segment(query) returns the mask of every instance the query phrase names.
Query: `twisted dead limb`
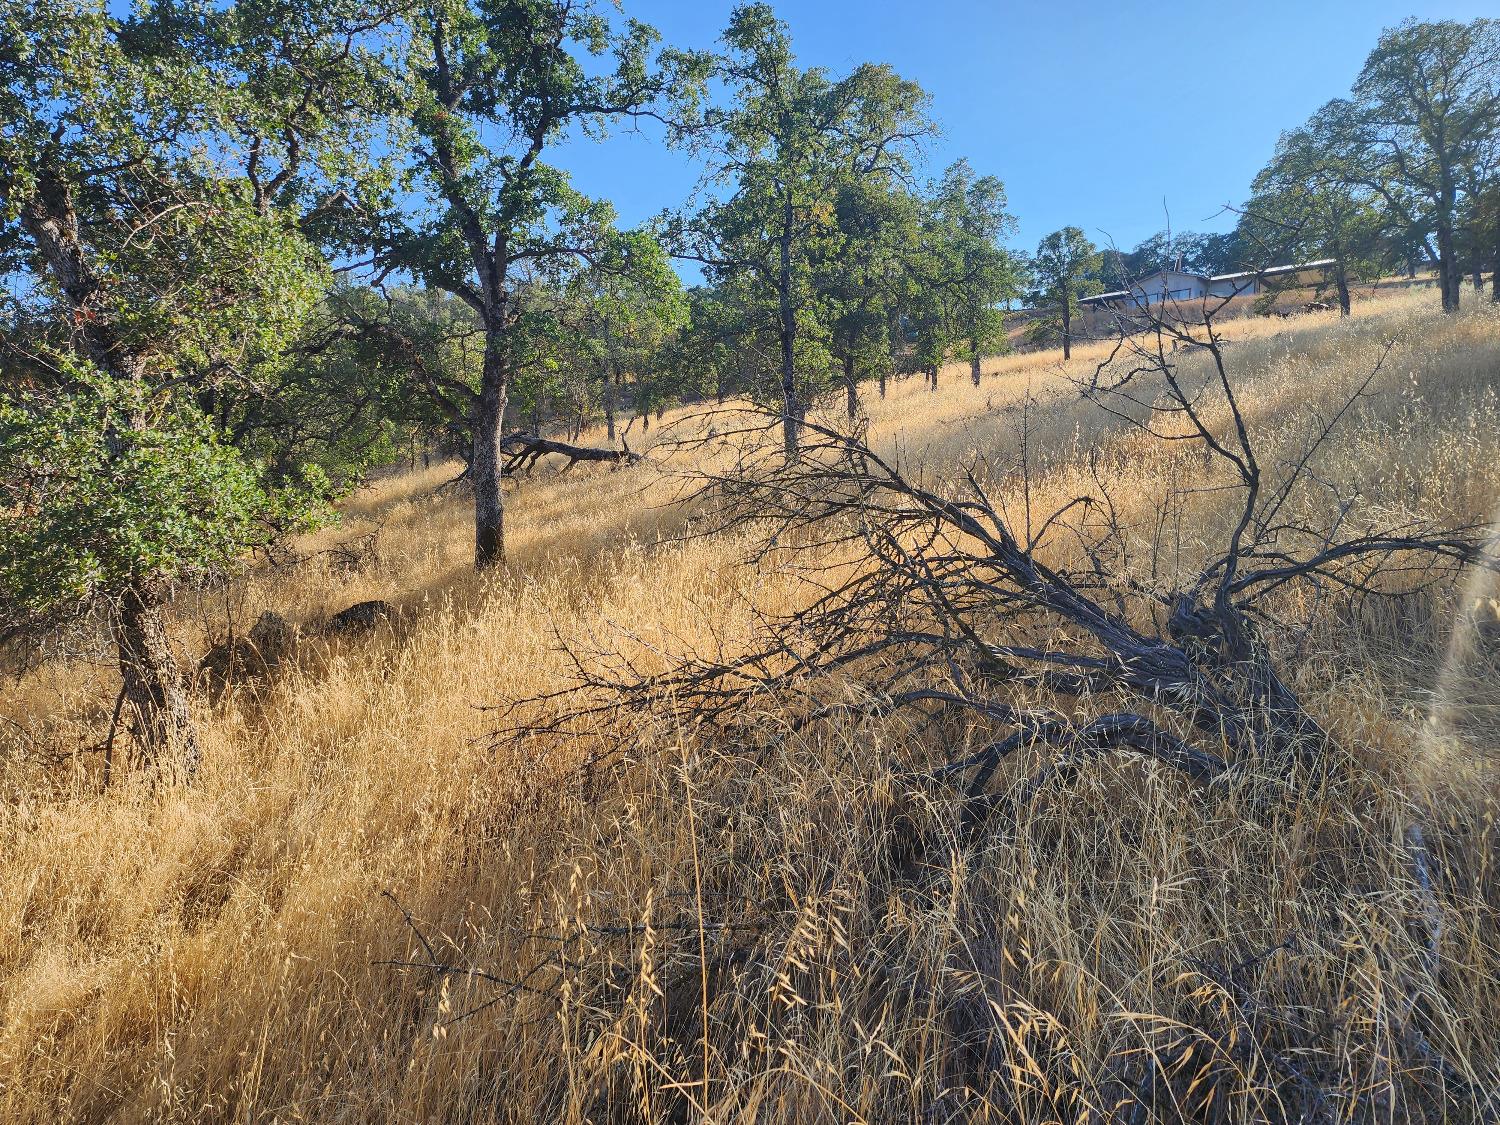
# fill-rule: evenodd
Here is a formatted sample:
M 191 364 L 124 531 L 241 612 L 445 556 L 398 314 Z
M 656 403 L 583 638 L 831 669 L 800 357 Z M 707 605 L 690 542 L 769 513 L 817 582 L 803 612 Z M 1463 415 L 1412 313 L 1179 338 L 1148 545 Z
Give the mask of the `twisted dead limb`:
M 633 715 L 683 727 L 729 728 L 766 703 L 795 729 L 850 705 L 826 703 L 833 675 L 859 695 L 865 711 L 918 707 L 965 712 L 992 750 L 968 761 L 976 823 L 994 811 L 981 793 L 1002 757 L 1021 747 L 1056 754 L 1044 775 L 1066 775 L 1102 753 L 1130 751 L 1204 782 L 1245 766 L 1288 779 L 1294 769 L 1326 767 L 1330 739 L 1289 685 L 1265 641 L 1272 597 L 1292 587 L 1379 595 L 1391 575 L 1427 583 L 1449 580 L 1462 565 L 1493 566 L 1482 529 L 1413 522 L 1388 526 L 1353 497 L 1337 496 L 1327 520 L 1292 514 L 1299 489 L 1322 486 L 1316 459 L 1382 370 L 1383 355 L 1298 455 L 1267 471 L 1209 307 L 1193 319 L 1148 310 L 1121 324 L 1114 354 L 1078 385 L 1082 398 L 1154 440 L 1196 447 L 1236 500 L 1233 523 L 1186 578 L 1141 580 L 1130 573 L 1131 539 L 1097 465 L 1092 489 L 1042 513 L 1033 510 L 1029 463 L 1005 471 L 985 458 L 962 467 L 953 480 L 933 482 L 853 433 L 808 419 L 802 456 L 788 462 L 775 438 L 778 415 L 720 411 L 707 436 L 682 442 L 712 455 L 690 490 L 709 530 L 747 532 L 757 544 L 749 561 L 792 568 L 814 594 L 804 609 L 763 619 L 750 646 L 669 652 L 628 635 L 592 650 L 565 643 L 575 677 L 561 692 L 507 705 L 509 735 L 587 731 L 606 718 Z M 1181 365 L 1193 353 L 1204 360 L 1194 372 Z
M 630 450 L 627 446 L 623 448 L 581 446 L 519 431 L 510 434 L 501 439 L 500 447 L 508 459 L 503 470 L 507 475 L 517 471 L 529 471 L 546 455 L 556 455 L 567 459 L 562 471 L 567 471 L 580 462 L 610 463 L 617 466 L 635 464 L 643 460 L 643 455 Z
M 1010 472 L 982 458 L 937 482 L 854 434 L 808 419 L 798 460 L 783 457 L 776 414 L 737 413 L 696 443 L 712 455 L 690 490 L 707 530 L 740 532 L 754 544 L 748 560 L 798 574 L 809 593 L 800 610 L 760 616 L 748 643 L 719 638 L 698 648 L 618 632 L 591 646 L 559 639 L 573 674 L 562 690 L 503 706 L 504 738 L 569 733 L 592 739 L 594 767 L 635 753 L 632 722 L 739 748 L 832 720 L 915 712 L 950 719 L 937 767 L 903 774 L 951 783 L 957 788 L 960 846 L 1004 825 L 1045 787 L 1066 782 L 1103 757 L 1122 754 L 1206 786 L 1239 772 L 1278 779 L 1295 799 L 1300 777 L 1337 764 L 1331 738 L 1293 690 L 1271 643 L 1282 592 L 1303 586 L 1319 597 L 1449 581 L 1465 565 L 1494 566 L 1482 528 L 1392 522 L 1320 481 L 1318 456 L 1372 386 L 1380 364 L 1359 381 L 1300 451 L 1268 468 L 1209 314 L 1192 329 L 1165 321 L 1122 334 L 1114 359 L 1078 383 L 1081 396 L 1149 438 L 1197 449 L 1205 466 L 1185 493 L 1211 487 L 1232 498 L 1228 525 L 1184 574 L 1143 578 L 1131 564 L 1132 536 L 1096 463 L 1090 489 L 1037 513 L 1025 457 Z M 1435 991 L 1442 917 L 1432 862 L 1418 825 L 1409 835 L 1422 971 L 1402 976 L 1392 1025 L 1400 1055 L 1491 1118 L 1495 1100 L 1434 1044 L 1422 997 Z M 1229 1002 L 1217 1049 L 1236 1059 L 1257 1051 L 1304 1120 L 1330 1120 L 1337 1096 L 1322 1076 L 1257 1028 L 1300 1019 L 1302 1012 L 1265 1010 L 1236 968 L 1220 970 L 1203 970 Z M 1173 1087 L 1174 1071 L 1148 1052 L 1142 1067 L 1128 1059 L 1117 1078 L 1128 1120 L 1146 1120 Z M 928 850 L 892 867 L 907 892 L 951 869 Z M 1327 506 L 1299 502 L 1303 489 L 1333 493 Z M 1026 758 L 1031 763 L 1003 786 L 1001 771 Z M 1179 365 L 1193 353 L 1205 361 L 1195 373 Z M 1162 497 L 1159 524 L 1177 497 Z

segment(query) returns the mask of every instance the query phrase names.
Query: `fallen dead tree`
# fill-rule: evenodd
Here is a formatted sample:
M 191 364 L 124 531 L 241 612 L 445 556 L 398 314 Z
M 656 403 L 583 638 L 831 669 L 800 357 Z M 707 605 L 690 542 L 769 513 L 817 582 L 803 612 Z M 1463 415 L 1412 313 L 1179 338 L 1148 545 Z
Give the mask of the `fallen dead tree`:
M 1266 642 L 1266 629 L 1281 624 L 1271 602 L 1291 587 L 1381 596 L 1388 576 L 1400 573 L 1406 584 L 1448 582 L 1463 565 L 1491 565 L 1484 529 L 1408 521 L 1387 524 L 1339 494 L 1321 506 L 1329 522 L 1316 521 L 1296 502 L 1302 489 L 1324 487 L 1315 470 L 1318 453 L 1369 389 L 1381 367 L 1372 369 L 1291 465 L 1265 470 L 1210 312 L 1198 326 L 1156 317 L 1144 336 L 1133 322 L 1079 392 L 1108 416 L 1152 438 L 1197 449 L 1213 491 L 1236 497 L 1223 541 L 1205 546 L 1202 564 L 1173 584 L 1143 580 L 1131 567 L 1135 545 L 1100 470 L 1092 489 L 1046 512 L 1013 507 L 1004 490 L 1030 491 L 1026 465 L 969 464 L 954 482 L 928 483 L 854 434 L 808 420 L 803 455 L 787 462 L 773 438 L 778 419 L 746 415 L 719 429 L 720 457 L 732 449 L 728 467 L 703 473 L 695 498 L 714 530 L 754 530 L 761 546 L 750 562 L 794 566 L 821 590 L 804 610 L 764 621 L 763 644 L 743 653 L 678 653 L 665 675 L 654 651 L 643 661 L 619 651 L 574 652 L 575 683 L 546 700 L 524 701 L 526 731 L 543 711 L 548 730 L 578 730 L 607 714 L 636 713 L 695 726 L 733 724 L 755 695 L 806 696 L 801 724 L 829 714 L 816 703 L 817 685 L 833 673 L 856 682 L 867 710 L 962 710 L 996 734 L 983 753 L 943 767 L 988 782 L 999 760 L 1021 749 L 1057 751 L 1046 771 L 1115 749 L 1151 758 L 1203 782 L 1244 766 L 1281 776 L 1327 764 L 1329 736 L 1287 684 Z M 1183 352 L 1203 357 L 1197 374 L 1184 373 Z
M 591 740 L 593 769 L 640 753 L 632 722 L 747 757 L 795 732 L 865 714 L 925 716 L 932 757 L 918 770 L 894 771 L 895 783 L 955 788 L 953 830 L 912 841 L 887 832 L 901 891 L 918 901 L 965 866 L 947 856 L 1007 830 L 1044 790 L 1056 791 L 1108 756 L 1128 756 L 1210 792 L 1250 792 L 1239 808 L 1294 804 L 1339 776 L 1346 756 L 1286 677 L 1283 638 L 1309 626 L 1290 614 L 1336 597 L 1378 597 L 1453 580 L 1464 566 L 1493 566 L 1484 529 L 1393 517 L 1332 485 L 1318 458 L 1376 384 L 1384 357 L 1317 424 L 1296 454 L 1268 453 L 1208 316 L 1206 327 L 1157 322 L 1148 333 L 1122 332 L 1114 353 L 1077 387 L 1123 435 L 1179 449 L 1187 467 L 1181 489 L 1145 515 L 1124 516 L 1107 457 L 1095 457 L 1090 486 L 1043 509 L 1024 446 L 1009 461 L 976 459 L 954 476 L 936 476 L 836 426 L 805 422 L 800 457 L 785 459 L 777 419 L 744 414 L 716 426 L 715 467 L 699 475 L 693 496 L 712 530 L 741 532 L 756 545 L 749 561 L 799 573 L 813 593 L 798 611 L 762 617 L 751 643 L 669 651 L 645 638 L 617 638 L 590 650 L 569 642 L 574 681 L 554 694 L 508 704 L 505 738 L 575 734 Z M 1302 1009 L 1266 1005 L 1249 982 L 1270 951 L 1195 966 L 1218 1013 L 1150 1055 L 1128 1051 L 1102 1080 L 1120 1120 L 1145 1120 L 1195 1091 L 1187 1060 L 1207 1048 L 1269 1068 L 1264 1081 L 1292 1120 L 1335 1121 L 1341 1113 L 1337 1081 L 1275 1043 L 1310 1043 L 1325 1032 L 1302 1029 Z M 1494 1120 L 1499 1100 L 1477 1077 L 1485 1069 L 1444 1047 L 1427 1007 L 1440 992 L 1441 891 L 1418 811 L 1406 829 L 1407 873 L 1386 890 L 1421 954 L 1401 974 L 1389 1014 L 1388 1072 L 1419 1076 L 1437 1104 L 1471 1107 L 1474 1120 Z M 1176 504 L 1217 505 L 1182 565 L 1158 570 L 1159 540 Z M 993 1025 L 1005 994 L 962 1011 L 975 1028 Z M 733 949 L 746 965 L 763 955 L 754 934 Z M 684 976 L 707 968 L 707 954 L 688 952 Z M 1374 1112 L 1389 1094 L 1376 1091 L 1361 1105 Z M 981 1054 L 964 1082 L 992 1066 Z M 762 903 L 761 918 L 789 907 Z
M 518 472 L 529 472 L 543 457 L 554 455 L 567 459 L 562 471 L 567 471 L 580 462 L 607 463 L 615 466 L 636 464 L 645 459 L 642 454 L 623 448 L 582 446 L 543 437 L 522 431 L 518 431 L 501 438 L 501 449 L 507 458 L 503 471 L 506 475 Z

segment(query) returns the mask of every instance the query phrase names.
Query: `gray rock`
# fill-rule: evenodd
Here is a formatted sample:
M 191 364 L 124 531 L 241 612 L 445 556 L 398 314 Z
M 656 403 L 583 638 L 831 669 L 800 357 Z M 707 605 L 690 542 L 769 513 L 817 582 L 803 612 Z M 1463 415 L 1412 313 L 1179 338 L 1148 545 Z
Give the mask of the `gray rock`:
M 296 629 L 276 612 L 263 612 L 246 635 L 228 638 L 213 645 L 199 663 L 199 672 L 211 689 L 220 689 L 231 683 L 256 678 L 269 672 L 289 653 L 296 636 Z
M 373 629 L 376 625 L 397 615 L 396 607 L 383 600 L 373 599 L 354 604 L 329 617 L 326 629 L 329 633 L 350 634 L 363 632 Z

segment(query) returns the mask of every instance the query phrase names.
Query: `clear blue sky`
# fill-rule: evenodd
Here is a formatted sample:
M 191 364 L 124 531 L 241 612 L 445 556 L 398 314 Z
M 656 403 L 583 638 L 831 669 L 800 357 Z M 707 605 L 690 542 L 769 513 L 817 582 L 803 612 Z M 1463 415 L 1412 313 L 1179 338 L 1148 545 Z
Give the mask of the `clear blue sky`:
M 1065 224 L 1079 225 L 1099 243 L 1110 237 L 1126 250 L 1168 223 L 1178 230 L 1225 230 L 1234 217 L 1216 214 L 1226 202 L 1240 203 L 1282 130 L 1296 126 L 1326 100 L 1346 93 L 1381 30 L 1409 17 L 1470 19 L 1497 14 L 1494 3 L 1373 0 L 1263 0 L 1254 4 L 1199 0 L 1076 0 L 1052 3 L 1025 0 L 773 0 L 776 13 L 789 24 L 800 65 L 821 65 L 840 75 L 863 61 L 885 62 L 929 91 L 942 136 L 930 147 L 926 163 L 933 174 L 959 156 L 1004 181 L 1020 226 L 1015 245 L 1032 250 L 1040 237 Z M 552 158 L 572 172 L 578 189 L 613 200 L 624 223 L 634 224 L 685 200 L 697 178 L 695 166 L 648 134 L 619 134 L 602 144 L 576 143 Z M 655 25 L 670 45 L 713 48 L 735 4 L 730 0 L 622 0 L 625 14 Z

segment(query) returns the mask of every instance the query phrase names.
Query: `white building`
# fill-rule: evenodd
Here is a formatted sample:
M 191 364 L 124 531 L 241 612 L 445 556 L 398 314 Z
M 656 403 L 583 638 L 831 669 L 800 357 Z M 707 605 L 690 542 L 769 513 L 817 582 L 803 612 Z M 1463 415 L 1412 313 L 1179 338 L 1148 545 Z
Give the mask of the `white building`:
M 1321 271 L 1334 264 L 1332 258 L 1307 263 L 1279 266 L 1256 271 L 1248 271 L 1210 276 L 1177 269 L 1163 269 L 1136 280 L 1126 289 L 1080 298 L 1079 305 L 1097 307 L 1146 306 L 1167 302 L 1181 302 L 1259 294 L 1267 280 L 1308 271 Z

